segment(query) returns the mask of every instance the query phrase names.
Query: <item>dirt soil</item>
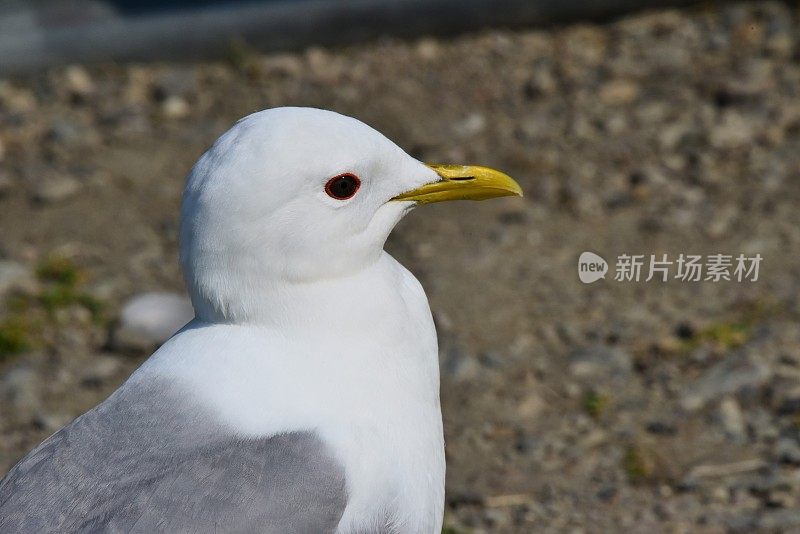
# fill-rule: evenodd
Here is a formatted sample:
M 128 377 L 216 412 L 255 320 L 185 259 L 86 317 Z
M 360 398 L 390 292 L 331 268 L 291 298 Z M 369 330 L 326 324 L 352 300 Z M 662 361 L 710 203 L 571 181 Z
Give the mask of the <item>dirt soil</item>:
M 545 30 L 488 31 L 446 40 L 384 41 L 341 49 L 312 49 L 296 54 L 260 55 L 235 47 L 228 62 L 194 64 L 73 66 L 0 83 L 0 474 L 53 431 L 105 398 L 145 359 L 152 345 L 114 342 L 125 300 L 148 291 L 183 291 L 177 256 L 178 205 L 185 177 L 195 159 L 238 118 L 262 108 L 295 104 L 333 109 L 372 124 L 422 161 L 479 163 L 505 170 L 523 184 L 525 198 L 435 205 L 414 211 L 393 233 L 386 248 L 418 276 L 427 291 L 440 333 L 443 403 L 448 463 L 446 524 L 449 532 L 800 532 L 800 12 L 795 3 L 757 2 L 643 13 L 601 25 L 581 24 Z M 675 260 L 682 254 L 762 256 L 758 280 L 686 281 L 674 278 L 645 281 L 650 254 Z M 578 258 L 583 251 L 595 251 L 611 264 L 605 279 L 586 285 L 578 280 Z M 641 281 L 615 281 L 617 258 L 622 254 L 646 256 Z

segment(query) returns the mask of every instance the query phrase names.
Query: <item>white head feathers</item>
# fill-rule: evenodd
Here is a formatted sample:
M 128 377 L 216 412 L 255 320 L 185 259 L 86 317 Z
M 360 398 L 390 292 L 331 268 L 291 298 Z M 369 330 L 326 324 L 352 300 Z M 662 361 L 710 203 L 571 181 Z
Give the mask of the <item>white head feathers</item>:
M 267 296 L 286 285 L 307 283 L 356 273 L 376 261 L 391 230 L 414 203 L 389 201 L 398 194 L 438 179 L 435 171 L 413 158 L 374 129 L 357 120 L 333 112 L 310 108 L 275 108 L 255 113 L 239 121 L 202 156 L 191 172 L 184 195 L 181 217 L 181 262 L 195 309 L 201 319 L 229 322 L 249 321 Z M 325 192 L 329 179 L 347 172 L 359 178 L 361 187 L 350 199 L 340 200 Z

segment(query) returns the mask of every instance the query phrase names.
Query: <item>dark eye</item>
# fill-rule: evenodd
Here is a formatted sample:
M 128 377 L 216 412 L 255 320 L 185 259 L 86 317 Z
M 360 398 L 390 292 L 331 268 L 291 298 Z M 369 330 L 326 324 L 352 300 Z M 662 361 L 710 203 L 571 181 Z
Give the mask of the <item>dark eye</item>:
M 325 188 L 326 193 L 331 197 L 338 200 L 345 200 L 353 197 L 360 187 L 360 179 L 356 176 L 350 173 L 346 173 L 332 178 L 326 183 Z

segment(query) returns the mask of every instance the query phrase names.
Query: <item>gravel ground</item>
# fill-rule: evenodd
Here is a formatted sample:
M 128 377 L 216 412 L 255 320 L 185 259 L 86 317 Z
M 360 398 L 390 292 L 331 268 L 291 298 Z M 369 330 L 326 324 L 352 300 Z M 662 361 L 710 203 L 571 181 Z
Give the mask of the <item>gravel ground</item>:
M 0 82 L 0 473 L 51 432 L 103 399 L 130 374 L 166 334 L 146 322 L 154 310 L 179 323 L 185 310 L 177 258 L 177 216 L 184 177 L 197 156 L 237 118 L 261 108 L 293 104 L 333 109 L 366 120 L 423 161 L 478 162 L 505 170 L 521 182 L 526 198 L 424 207 L 405 219 L 386 245 L 426 286 L 440 333 L 443 399 L 448 462 L 446 523 L 451 532 L 800 532 L 800 209 L 800 12 L 795 4 L 760 2 L 634 15 L 611 23 L 519 32 L 487 31 L 450 40 L 387 41 L 343 49 L 310 49 L 302 53 L 261 56 L 237 47 L 227 62 L 190 65 L 119 65 L 61 68 L 29 78 Z M 680 254 L 762 255 L 758 281 L 614 281 L 614 260 L 621 254 L 667 255 L 674 260 Z M 607 278 L 586 286 L 577 279 L 577 260 L 585 249 L 598 253 L 612 263 Z

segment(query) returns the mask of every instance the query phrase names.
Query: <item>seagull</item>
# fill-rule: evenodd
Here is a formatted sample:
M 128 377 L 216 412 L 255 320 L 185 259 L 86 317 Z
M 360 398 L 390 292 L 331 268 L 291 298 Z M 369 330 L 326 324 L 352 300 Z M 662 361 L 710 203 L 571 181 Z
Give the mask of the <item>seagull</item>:
M 243 118 L 217 140 L 191 169 L 181 205 L 180 260 L 196 317 L 157 350 L 112 396 L 53 435 L 17 463 L 0 483 L 0 533 L 96 532 L 439 533 L 443 523 L 445 460 L 440 400 L 437 337 L 427 298 L 418 280 L 382 248 L 395 223 L 416 206 L 440 201 L 522 195 L 521 187 L 505 173 L 479 166 L 422 164 L 374 129 L 353 118 L 321 109 L 283 107 L 261 111 Z

